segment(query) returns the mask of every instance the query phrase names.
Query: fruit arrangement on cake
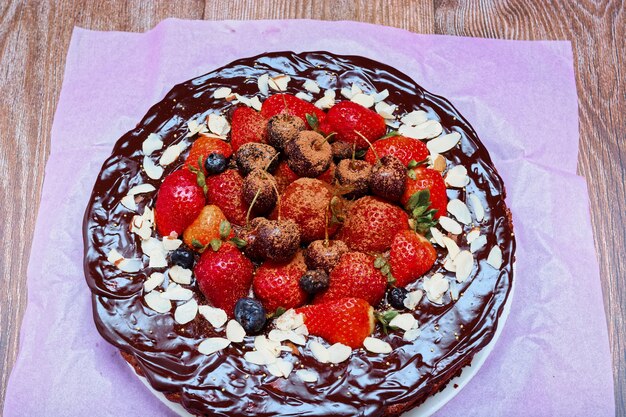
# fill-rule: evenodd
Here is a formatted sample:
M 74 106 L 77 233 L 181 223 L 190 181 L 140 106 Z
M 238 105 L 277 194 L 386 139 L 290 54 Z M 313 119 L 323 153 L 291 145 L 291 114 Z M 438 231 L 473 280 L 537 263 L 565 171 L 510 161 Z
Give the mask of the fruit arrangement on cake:
M 175 87 L 152 108 L 138 125 L 119 140 L 98 177 L 84 221 L 86 279 L 92 291 L 94 316 L 98 330 L 153 387 L 194 415 L 227 416 L 396 416 L 417 406 L 444 387 L 492 339 L 512 283 L 515 243 L 510 213 L 505 204 L 505 188 L 489 156 L 473 129 L 445 99 L 428 93 L 396 69 L 362 57 L 337 56 L 326 52 L 296 53 L 283 52 L 243 59 Z

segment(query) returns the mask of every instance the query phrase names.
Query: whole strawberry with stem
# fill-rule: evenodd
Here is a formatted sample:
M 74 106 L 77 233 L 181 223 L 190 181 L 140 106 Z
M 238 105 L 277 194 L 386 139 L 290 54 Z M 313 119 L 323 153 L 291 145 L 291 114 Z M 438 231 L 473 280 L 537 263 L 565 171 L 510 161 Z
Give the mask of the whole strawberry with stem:
M 376 197 L 366 196 L 357 200 L 349 210 L 344 223 L 336 238 L 344 241 L 353 251 L 370 252 L 383 252 L 389 248 L 396 233 L 409 228 L 407 213 L 399 207 Z
M 422 276 L 432 268 L 437 258 L 437 253 L 430 241 L 423 236 L 411 230 L 405 230 L 396 234 L 391 246 L 389 261 L 390 271 L 395 279 L 395 285 L 399 287 L 404 287 Z
M 330 285 L 328 289 L 316 296 L 314 303 L 319 304 L 347 297 L 353 297 L 362 298 L 372 305 L 376 305 L 383 299 L 387 286 L 387 278 L 374 265 L 374 257 L 360 252 L 350 252 L 341 256 L 339 262 L 333 269 L 330 274 Z
M 352 348 L 362 347 L 364 339 L 373 333 L 375 326 L 374 310 L 368 302 L 362 299 L 350 297 L 336 300 L 323 304 L 309 305 L 295 310 L 304 315 L 304 322 L 310 334 L 322 337 L 331 344 L 341 343 Z
M 236 301 L 248 295 L 253 278 L 254 267 L 251 261 L 233 244 L 225 241 L 216 252 L 211 249 L 204 251 L 194 269 L 194 274 L 200 290 L 213 306 L 222 309 L 232 318 Z
M 230 140 L 233 151 L 237 151 L 243 144 L 255 142 L 262 143 L 267 143 L 267 120 L 261 113 L 247 106 L 238 106 L 233 112 L 231 120 L 231 125 Z
M 215 239 L 221 240 L 220 226 L 227 221 L 220 208 L 215 205 L 206 205 L 201 211 L 194 221 L 184 230 L 183 240 L 187 246 L 196 250 L 201 251 Z
M 298 253 L 290 262 L 284 263 L 279 263 L 271 261 L 264 262 L 256 271 L 253 282 L 253 289 L 256 296 L 262 303 L 265 309 L 269 312 L 274 312 L 280 307 L 287 309 L 294 308 L 304 304 L 307 298 L 307 294 L 302 290 L 299 284 L 300 277 L 306 272 L 306 266 L 301 253 Z
M 368 149 L 365 155 L 365 160 L 374 165 L 378 159 L 386 155 L 391 155 L 395 157 L 406 167 L 408 166 L 410 161 L 421 161 L 425 159 L 429 156 L 429 152 L 425 143 L 419 140 L 405 137 L 400 135 L 397 135 L 376 141 L 372 145 L 372 149 Z
M 198 185 L 196 175 L 187 169 L 180 169 L 168 175 L 164 180 L 157 195 L 155 210 L 155 220 L 158 232 L 163 236 L 168 236 L 173 232 L 178 235 L 182 235 L 184 230 L 194 221 L 204 206 L 206 199 L 202 188 Z
M 226 160 L 227 160 L 231 157 L 233 152 L 230 144 L 221 139 L 203 134 L 199 134 L 197 139 L 193 143 L 185 162 L 186 166 L 196 169 L 202 169 L 203 173 L 206 177 L 207 173 L 205 166 L 205 162 L 208 156 L 215 153 L 223 155 Z M 200 160 L 201 166 L 198 165 Z
M 372 143 L 386 134 L 386 127 L 385 120 L 377 113 L 359 104 L 349 101 L 342 101 L 333 106 L 329 111 L 327 115 L 327 120 L 333 131 L 336 132 L 336 139 L 345 142 L 356 145 L 357 149 L 364 149 L 368 147 L 368 141 Z
M 308 125 L 307 114 L 314 115 L 318 122 L 320 123 L 324 122 L 326 115 L 324 112 L 312 104 L 297 97 L 291 94 L 275 94 L 267 98 L 262 104 L 261 113 L 266 119 L 268 119 L 279 114 L 285 114 L 298 117 Z
M 442 176 L 438 171 L 423 166 L 419 166 L 409 171 L 404 192 L 400 201 L 406 208 L 411 197 L 417 193 L 424 190 L 428 190 L 430 201 L 428 208 L 436 210 L 433 217 L 437 219 L 441 216 L 447 214 L 447 207 L 448 199 L 446 191 L 446 186 Z
M 236 170 L 229 169 L 219 174 L 207 177 L 206 179 L 207 191 L 207 197 L 209 202 L 219 207 L 230 222 L 241 226 L 245 225 L 248 206 L 244 200 L 243 192 L 244 180 Z

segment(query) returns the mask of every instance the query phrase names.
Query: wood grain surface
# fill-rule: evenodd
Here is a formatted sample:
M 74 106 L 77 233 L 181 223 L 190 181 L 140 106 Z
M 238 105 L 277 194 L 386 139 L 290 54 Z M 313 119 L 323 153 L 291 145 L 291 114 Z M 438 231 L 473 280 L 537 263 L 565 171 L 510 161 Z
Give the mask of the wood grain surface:
M 564 39 L 572 41 L 579 98 L 580 135 L 579 172 L 587 178 L 596 248 L 598 255 L 613 358 L 617 416 L 626 416 L 626 219 L 626 12 L 623 1 L 562 0 L 497 1 L 426 0 L 420 1 L 382 0 L 370 1 L 314 0 L 274 0 L 270 1 L 238 0 L 133 1 L 61 0 L 55 2 L 6 0 L 0 2 L 0 212 L 2 216 L 0 223 L 0 410 L 2 410 L 8 377 L 18 349 L 18 332 L 26 302 L 26 271 L 42 185 L 44 168 L 49 152 L 50 130 L 62 82 L 66 54 L 73 26 L 99 30 L 145 31 L 167 17 L 194 19 L 262 19 L 305 18 L 335 20 L 355 20 L 397 27 L 417 32 L 508 39 Z

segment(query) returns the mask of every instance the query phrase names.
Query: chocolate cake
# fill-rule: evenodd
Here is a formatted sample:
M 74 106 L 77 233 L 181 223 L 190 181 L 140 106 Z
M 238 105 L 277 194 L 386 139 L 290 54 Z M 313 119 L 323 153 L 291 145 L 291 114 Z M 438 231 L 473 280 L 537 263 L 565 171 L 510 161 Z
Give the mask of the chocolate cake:
M 446 99 L 427 92 L 407 76 L 387 65 L 358 56 L 339 56 L 326 52 L 278 52 L 242 59 L 174 87 L 162 101 L 153 106 L 133 130 L 120 137 L 98 176 L 84 220 L 85 276 L 92 293 L 94 321 L 99 332 L 155 388 L 196 416 L 397 416 L 423 403 L 472 363 L 473 356 L 491 341 L 512 285 L 515 244 L 511 215 L 505 203 L 505 187 L 485 148 L 470 125 Z M 164 178 L 176 171 L 190 169 L 213 205 L 210 170 L 203 173 L 202 161 L 185 161 L 195 140 L 203 136 L 215 137 L 234 146 L 231 129 L 234 108 L 249 107 L 263 124 L 263 102 L 275 94 L 293 95 L 321 109 L 306 115 L 306 128 L 301 121 L 284 126 L 284 130 L 296 129 L 293 134 L 277 133 L 274 140 L 297 155 L 307 154 L 289 143 L 303 131 L 315 131 L 324 155 L 315 157 L 311 167 L 300 159 L 290 164 L 316 176 L 328 167 L 332 150 L 343 149 L 339 159 L 351 158 L 365 165 L 367 147 L 342 144 L 331 126 L 323 126 L 327 111 L 339 102 L 354 102 L 380 115 L 385 132 L 424 141 L 431 156 L 423 161 L 403 161 L 409 180 L 424 169 L 439 173 L 446 184 L 447 212 L 415 208 L 415 201 L 383 203 L 408 210 L 407 235 L 417 234 L 437 251 L 430 270 L 392 295 L 402 294 L 401 300 L 375 302 L 376 317 L 381 321 L 359 347 L 351 348 L 315 335 L 305 309 L 273 312 L 259 334 L 246 334 L 236 321 L 214 307 L 196 281 L 198 272 L 181 266 L 193 264 L 226 246 L 252 244 L 237 236 L 246 236 L 246 223 L 254 213 L 235 216 L 234 210 L 221 208 L 228 221 L 220 221 L 219 237 L 205 242 L 183 239 L 182 233 L 159 234 L 155 229 L 154 209 Z M 395 273 L 393 248 L 384 250 L 370 258 L 392 288 L 401 274 Z M 367 187 L 360 177 L 358 196 L 338 192 L 347 216 Z M 239 177 L 235 152 L 227 151 L 219 161 L 233 179 Z M 253 361 L 268 343 L 278 347 L 273 358 Z M 288 169 L 282 149 L 271 170 L 276 175 Z M 421 195 L 432 209 L 435 205 L 433 188 L 430 195 Z M 318 178 L 334 185 L 332 173 Z M 185 246 L 192 255 L 172 254 Z M 333 206 L 332 221 L 343 221 Z M 390 304 L 406 307 L 396 313 Z M 307 304 L 316 298 L 303 293 Z M 241 202 L 228 200 L 228 208 Z M 257 272 L 261 261 L 253 259 Z M 256 298 L 250 286 L 248 297 Z M 367 195 L 362 199 L 384 199 Z

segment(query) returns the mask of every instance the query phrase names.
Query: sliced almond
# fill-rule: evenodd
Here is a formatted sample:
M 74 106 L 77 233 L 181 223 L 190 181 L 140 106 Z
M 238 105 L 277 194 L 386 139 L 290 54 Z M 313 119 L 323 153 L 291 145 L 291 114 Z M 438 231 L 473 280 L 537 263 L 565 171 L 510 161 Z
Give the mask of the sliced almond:
M 330 360 L 328 349 L 318 342 L 312 341 L 309 346 L 311 352 L 316 360 L 321 363 L 328 363 Z
M 193 293 L 191 290 L 184 288 L 179 285 L 175 283 L 171 282 L 163 293 L 163 297 L 164 297 L 170 300 L 183 301 L 187 301 L 193 297 Z
M 156 180 L 160 179 L 163 175 L 164 169 L 163 167 L 159 166 L 148 156 L 144 156 L 143 163 L 143 167 L 144 171 L 149 178 Z
M 254 345 L 257 351 L 263 351 L 275 357 L 279 357 L 281 350 L 281 346 L 280 342 L 276 342 L 269 339 L 264 335 L 260 335 L 255 337 Z
M 491 266 L 496 269 L 500 269 L 502 265 L 503 258 L 502 257 L 502 252 L 499 246 L 495 245 L 490 251 L 487 259 L 487 263 Z
M 210 114 L 208 117 L 208 126 L 210 131 L 215 134 L 222 136 L 226 136 L 230 130 L 230 126 L 227 120 L 224 116 L 215 114 Z
M 420 124 L 425 123 L 428 119 L 428 113 L 422 110 L 415 110 L 403 116 L 400 121 L 404 124 L 410 126 L 416 126 Z
M 255 95 L 255 96 L 250 99 L 250 107 L 254 108 L 255 110 L 260 111 L 262 107 L 262 104 L 258 96 Z
M 453 199 L 448 202 L 447 209 L 448 213 L 452 214 L 457 220 L 466 225 L 471 224 L 472 218 L 469 209 L 465 203 L 458 199 Z
M 312 80 L 306 80 L 303 85 L 304 88 L 308 91 L 315 94 L 320 93 L 320 88 L 316 81 Z
M 446 216 L 442 216 L 439 218 L 439 222 L 442 228 L 448 232 L 452 234 L 458 235 L 462 233 L 463 230 L 460 224 L 451 218 Z
M 421 290 L 414 290 L 416 291 L 412 291 L 408 292 L 403 301 L 404 306 L 409 309 L 411 310 L 415 310 L 415 309 L 421 300 L 423 296 L 423 291 Z
M 268 84 L 271 89 L 281 92 L 287 91 L 288 82 L 289 83 L 291 79 L 290 75 L 282 74 L 268 78 Z
M 481 235 L 472 241 L 470 245 L 470 250 L 473 254 L 479 250 L 484 247 L 487 243 L 487 238 L 485 235 Z
M 348 88 L 345 87 L 340 90 L 340 94 L 344 97 L 349 100 L 352 98 L 353 94 L 352 95 L 352 90 L 349 88 Z
M 227 315 L 224 310 L 210 306 L 202 305 L 204 306 L 199 306 L 199 313 L 215 328 L 219 328 L 223 327 L 228 320 Z
M 439 154 L 437 154 L 433 157 L 431 157 L 432 161 L 433 169 L 441 173 L 443 173 L 447 167 L 447 161 L 445 157 Z
M 222 350 L 229 346 L 231 342 L 227 339 L 219 337 L 211 337 L 213 338 L 208 338 L 204 340 L 200 343 L 198 347 L 198 351 L 202 354 L 206 355 L 210 355 L 217 352 Z
M 430 277 L 425 277 L 424 280 L 423 287 L 426 293 L 428 299 L 432 302 L 436 304 L 443 304 L 443 295 L 448 291 L 449 287 L 449 282 L 441 273 L 437 273 Z
M 186 136 L 187 137 L 191 137 L 197 134 L 202 133 L 208 132 L 208 129 L 204 122 L 199 122 L 196 120 L 191 120 L 187 122 L 187 126 L 189 131 Z
M 153 272 L 150 276 L 149 278 L 144 281 L 144 291 L 147 293 L 152 291 L 163 283 L 164 279 L 164 274 L 157 272 Z
M 444 235 L 443 239 L 446 249 L 447 247 L 449 258 L 453 259 L 457 256 L 460 251 L 460 250 L 456 242 L 450 238 Z
M 263 74 L 258 78 L 257 83 L 259 90 L 262 95 L 267 96 L 269 92 L 269 84 L 268 86 L 269 79 L 269 75 L 267 74 Z
M 297 94 L 296 92 L 296 97 L 297 97 L 305 101 L 310 102 L 312 101 L 314 97 L 312 95 L 302 92 L 298 92 Z
M 455 147 L 459 142 L 461 138 L 460 133 L 456 132 L 451 132 L 451 133 L 437 137 L 426 144 L 430 152 L 440 154 L 444 153 Z
M 180 324 L 185 324 L 191 322 L 196 316 L 198 312 L 198 305 L 195 299 L 191 299 L 183 304 L 178 306 L 175 311 L 174 317 L 176 322 Z
M 482 222 L 482 219 L 483 221 L 485 215 L 485 211 L 482 203 L 478 196 L 474 194 L 469 194 L 468 200 L 473 211 L 475 217 L 478 222 Z
M 373 95 L 374 102 L 377 103 L 381 102 L 386 99 L 389 95 L 389 91 L 386 89 L 383 90 Z
M 471 244 L 473 240 L 480 236 L 480 229 L 478 228 L 473 228 L 468 234 L 467 232 L 466 239 L 468 244 Z
M 231 88 L 225 87 L 221 87 L 217 89 L 213 92 L 213 97 L 217 99 L 222 99 L 227 97 L 231 95 L 232 91 Z
M 358 93 L 351 98 L 351 101 L 361 105 L 362 106 L 368 108 L 372 107 L 374 104 L 374 98 L 371 96 L 367 94 L 362 93 Z
M 445 176 L 444 181 L 448 187 L 462 188 L 468 185 L 470 180 L 467 174 L 467 169 L 461 165 L 457 165 L 449 170 Z
M 337 364 L 345 361 L 351 356 L 352 350 L 349 346 L 344 345 L 340 343 L 336 343 L 328 348 L 328 360 L 330 363 Z
M 185 150 L 186 146 L 183 142 L 177 144 L 169 146 L 163 153 L 159 161 L 160 166 L 165 166 L 169 165 L 178 159 L 181 153 Z
M 396 106 L 394 105 L 390 105 L 383 101 L 381 101 L 376 103 L 375 107 L 375 111 L 385 119 L 393 119 L 395 118 L 393 114 L 396 110 Z
M 430 230 L 434 240 L 439 246 L 444 247 L 445 247 L 445 243 L 443 239 L 444 236 L 437 228 L 431 227 Z
M 183 268 L 178 265 L 173 265 L 168 271 L 168 275 L 175 283 L 187 285 L 191 284 L 192 271 L 188 269 Z
M 227 339 L 234 343 L 241 343 L 245 339 L 246 333 L 243 327 L 235 320 L 230 320 L 226 326 L 226 335 Z
M 414 327 L 417 321 L 413 315 L 409 313 L 402 313 L 393 318 L 389 324 L 389 326 L 399 328 L 405 331 L 407 331 Z
M 162 241 L 164 249 L 168 251 L 172 251 L 178 249 L 182 244 L 182 240 L 169 236 L 165 236 Z
M 429 120 L 416 126 L 402 125 L 399 130 L 399 133 L 405 136 L 416 139 L 430 139 L 434 138 L 438 136 L 442 133 L 443 129 L 441 124 L 435 120 Z M 430 151 L 430 146 L 428 143 L 427 145 Z M 441 152 L 434 152 L 437 153 L 443 153 Z
M 456 269 L 456 278 L 457 282 L 461 283 L 467 280 L 471 273 L 473 269 L 474 263 L 474 259 L 471 251 L 463 250 L 455 257 L 454 261 Z
M 363 343 L 365 349 L 373 353 L 384 354 L 390 353 L 393 350 L 390 344 L 384 341 L 376 338 L 370 337 L 366 337 Z
M 404 340 L 409 341 L 413 341 L 417 339 L 421 333 L 421 329 L 417 328 L 418 329 L 412 329 L 404 333 L 403 338 Z
M 296 376 L 303 381 L 312 383 L 318 381 L 318 377 L 317 374 L 311 371 L 304 369 L 300 369 L 296 371 Z
M 447 256 L 444 261 L 444 262 L 443 266 L 445 270 L 452 272 L 456 272 L 456 266 L 453 260 L 448 256 Z
M 172 306 L 171 301 L 163 297 L 162 293 L 155 291 L 151 291 L 144 296 L 144 300 L 149 308 L 159 313 L 165 313 L 170 311 Z
M 162 149 L 163 145 L 162 139 L 157 135 L 153 133 L 150 133 L 147 138 L 143 141 L 142 146 L 142 150 L 145 156 L 150 155 L 157 150 Z

